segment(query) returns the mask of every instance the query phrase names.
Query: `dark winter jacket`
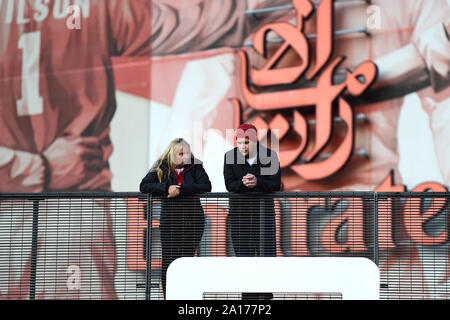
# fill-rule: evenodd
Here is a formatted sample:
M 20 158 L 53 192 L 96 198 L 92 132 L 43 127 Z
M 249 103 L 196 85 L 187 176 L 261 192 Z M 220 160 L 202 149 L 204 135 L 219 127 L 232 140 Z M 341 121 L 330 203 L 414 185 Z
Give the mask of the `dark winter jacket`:
M 167 198 L 169 186 L 178 184 L 175 172 L 170 170 L 167 162 L 163 162 L 160 167 L 163 171 L 163 180 L 159 182 L 156 170 L 151 170 L 143 179 L 140 185 L 140 191 L 143 193 L 148 193 L 153 195 L 162 196 L 162 215 L 167 214 L 180 214 L 187 216 L 194 214 L 203 214 L 203 210 L 200 201 L 198 197 L 183 197 L 194 195 L 198 193 L 210 192 L 212 187 L 208 176 L 201 161 L 192 159 L 191 164 L 184 165 L 184 170 L 182 174 L 182 182 L 180 190 L 180 195 L 174 198 Z
M 277 153 L 272 150 L 258 146 L 258 153 L 256 162 L 252 165 L 247 162 L 242 154 L 235 148 L 225 154 L 224 165 L 224 177 L 227 190 L 238 193 L 244 193 L 239 197 L 230 197 L 229 206 L 228 224 L 231 229 L 231 236 L 233 243 L 234 250 L 237 256 L 254 256 L 255 252 L 258 256 L 276 256 L 275 225 L 275 210 L 273 198 L 269 195 L 266 196 L 262 194 L 280 191 L 281 187 L 281 177 L 280 166 Z M 248 173 L 255 175 L 257 179 L 257 185 L 253 188 L 248 188 L 243 184 L 242 179 Z M 272 168 L 267 172 L 268 167 Z
M 276 152 L 258 145 L 257 161 L 252 166 L 247 162 L 244 157 L 239 151 L 237 147 L 231 150 L 225 154 L 224 165 L 224 174 L 225 184 L 228 191 L 241 193 L 248 192 L 265 192 L 263 193 L 280 191 L 281 187 L 281 174 L 278 156 Z M 253 188 L 248 188 L 242 183 L 242 177 L 249 173 L 254 174 L 257 178 L 257 185 Z M 271 165 L 273 165 L 274 170 L 268 170 Z M 267 170 L 266 174 L 263 170 Z
M 224 160 L 223 173 L 225 180 L 225 185 L 228 191 L 239 193 L 244 193 L 250 196 L 253 193 L 268 193 L 280 191 L 281 187 L 281 175 L 280 164 L 278 159 L 278 155 L 275 151 L 263 147 L 258 144 L 258 153 L 256 162 L 252 165 L 247 162 L 244 157 L 239 151 L 237 147 L 227 152 Z M 267 214 L 274 215 L 274 201 L 269 197 L 263 197 L 256 194 L 254 196 L 238 198 L 232 197 L 230 201 L 229 215 L 232 216 L 234 215 L 251 214 L 258 217 L 262 209 Z M 257 182 L 255 188 L 248 188 L 243 184 L 242 179 L 248 172 L 256 176 Z M 272 169 L 268 174 L 264 174 L 264 170 L 266 170 L 272 165 Z
M 244 157 L 239 151 L 237 147 L 231 150 L 225 154 L 223 171 L 226 187 L 228 191 L 239 193 L 252 193 L 256 192 L 263 193 L 268 193 L 280 191 L 281 187 L 281 172 L 277 152 L 258 145 L 258 153 L 256 162 L 252 165 L 247 162 Z M 230 198 L 230 215 L 251 212 L 257 214 L 260 212 L 260 202 L 258 197 L 254 197 L 248 198 L 246 196 L 244 200 Z M 257 185 L 253 188 L 248 188 L 243 184 L 242 179 L 248 173 L 254 174 L 257 179 Z M 264 201 L 265 212 L 274 213 L 274 203 L 272 199 L 268 199 Z M 269 174 L 264 174 L 267 169 L 272 165 L 273 168 Z

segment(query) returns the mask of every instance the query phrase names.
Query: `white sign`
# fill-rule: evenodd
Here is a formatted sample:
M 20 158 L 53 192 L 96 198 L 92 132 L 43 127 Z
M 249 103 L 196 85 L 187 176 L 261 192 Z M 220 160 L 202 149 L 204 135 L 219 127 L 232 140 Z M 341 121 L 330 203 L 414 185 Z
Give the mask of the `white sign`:
M 379 270 L 375 263 L 366 258 L 344 257 L 251 257 L 247 258 L 237 257 L 200 257 L 196 258 L 178 258 L 169 267 L 167 273 L 167 300 L 201 300 L 205 292 L 225 293 L 236 292 L 246 292 L 321 293 L 332 292 L 341 293 L 344 300 L 379 300 Z

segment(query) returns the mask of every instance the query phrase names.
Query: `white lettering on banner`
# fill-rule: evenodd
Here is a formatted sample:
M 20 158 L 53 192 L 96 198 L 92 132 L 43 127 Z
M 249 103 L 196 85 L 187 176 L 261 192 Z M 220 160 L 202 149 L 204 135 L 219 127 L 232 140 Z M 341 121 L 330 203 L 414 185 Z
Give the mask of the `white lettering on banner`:
M 36 22 L 41 22 L 45 20 L 49 13 L 49 9 L 48 6 L 40 1 L 35 1 L 35 7 L 34 9 L 38 12 L 35 12 L 33 17 Z M 46 4 L 47 2 L 48 4 L 49 0 L 44 0 Z
M 25 24 L 31 21 L 29 20 L 31 19 L 25 18 L 25 0 L 19 0 L 17 18 L 17 24 Z
M 50 0 L 32 0 L 28 1 L 24 0 L 0 0 L 0 23 L 5 24 L 10 24 L 15 23 L 20 25 L 29 23 L 33 20 L 38 23 L 42 22 L 50 16 L 50 12 L 54 13 L 52 17 L 58 20 L 67 18 L 68 16 L 73 15 L 73 11 L 69 10 L 71 8 L 76 7 L 81 10 L 81 16 L 84 18 L 89 18 L 90 14 L 90 0 L 55 0 L 51 3 Z M 29 12 L 31 8 L 32 12 Z
M 17 110 L 18 116 L 30 116 L 42 114 L 44 106 L 43 98 L 39 94 L 39 66 L 41 43 L 41 34 L 40 30 L 35 32 L 23 34 L 20 38 L 18 45 L 22 53 L 21 99 L 17 101 Z

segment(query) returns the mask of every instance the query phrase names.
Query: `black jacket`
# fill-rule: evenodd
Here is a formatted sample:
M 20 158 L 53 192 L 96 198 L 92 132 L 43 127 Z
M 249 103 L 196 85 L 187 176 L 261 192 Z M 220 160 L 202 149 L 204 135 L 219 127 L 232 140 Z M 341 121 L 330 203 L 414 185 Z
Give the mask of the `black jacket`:
M 258 152 L 256 161 L 252 166 L 247 162 L 244 157 L 239 151 L 237 147 L 227 152 L 224 158 L 224 167 L 223 171 L 226 187 L 228 191 L 241 193 L 244 192 L 275 192 L 281 190 L 281 173 L 279 161 L 277 153 L 275 151 L 263 147 L 258 144 Z M 257 185 L 253 188 L 246 187 L 242 182 L 242 178 L 249 173 L 254 174 L 257 179 Z M 268 170 L 272 164 L 274 170 Z
M 205 192 L 210 192 L 212 188 L 211 183 L 202 163 L 197 159 L 195 164 L 192 159 L 192 164 L 185 165 L 182 177 L 182 182 L 180 190 L 180 196 L 185 195 L 190 195 Z M 174 171 L 171 172 L 167 163 L 163 162 L 160 167 L 163 171 L 163 177 L 162 182 L 159 182 L 156 170 L 152 170 L 142 179 L 140 186 L 140 191 L 143 193 L 166 196 L 168 195 L 168 189 L 170 185 L 177 185 L 177 179 Z
M 228 191 L 239 193 L 245 193 L 249 195 L 256 192 L 261 193 L 268 193 L 280 191 L 281 187 L 281 171 L 278 156 L 275 151 L 263 147 L 258 144 L 258 153 L 256 162 L 252 165 L 247 162 L 242 154 L 239 152 L 237 147 L 226 153 L 224 159 L 224 167 L 223 171 L 226 187 Z M 229 210 L 229 215 L 233 216 L 248 215 L 259 216 L 261 212 L 261 205 L 264 206 L 263 210 L 266 215 L 274 216 L 274 202 L 272 198 L 268 197 L 259 197 L 255 194 L 253 197 L 233 198 L 230 199 Z M 253 188 L 248 188 L 243 184 L 242 179 L 248 173 L 254 174 L 257 179 L 257 185 Z M 270 168 L 272 168 L 271 172 L 264 172 Z
M 182 177 L 182 182 L 180 190 L 180 195 L 174 198 L 167 198 L 169 186 L 178 184 L 175 172 L 171 171 L 167 163 L 163 162 L 160 167 L 163 171 L 163 177 L 162 182 L 159 182 L 156 170 L 151 170 L 142 180 L 140 187 L 141 193 L 148 193 L 153 195 L 162 196 L 162 215 L 179 213 L 185 216 L 203 214 L 203 210 L 199 198 L 195 197 L 187 199 L 183 197 L 205 192 L 210 192 L 212 188 L 211 183 L 201 161 L 192 159 L 191 164 L 185 165 Z
M 231 229 L 231 236 L 235 253 L 238 256 L 254 256 L 256 252 L 260 256 L 276 256 L 276 241 L 275 212 L 274 199 L 269 195 L 267 196 L 262 193 L 268 193 L 280 191 L 281 187 L 281 171 L 277 153 L 272 150 L 262 147 L 258 145 L 258 153 L 256 162 L 252 165 L 247 162 L 242 154 L 235 148 L 225 154 L 224 165 L 224 177 L 227 190 L 238 193 L 244 193 L 239 197 L 230 196 L 229 206 L 228 225 Z M 257 179 L 257 185 L 253 188 L 246 187 L 242 182 L 242 178 L 249 173 L 255 175 Z M 267 172 L 268 167 L 272 169 Z

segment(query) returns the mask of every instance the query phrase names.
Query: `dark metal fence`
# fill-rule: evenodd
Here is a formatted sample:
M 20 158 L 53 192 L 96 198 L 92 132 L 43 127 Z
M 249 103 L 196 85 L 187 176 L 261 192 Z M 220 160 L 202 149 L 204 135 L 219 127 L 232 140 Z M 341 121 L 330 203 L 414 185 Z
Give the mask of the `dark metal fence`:
M 280 193 L 270 194 L 250 194 L 210 193 L 170 200 L 138 193 L 110 193 L 0 194 L 0 299 L 163 299 L 163 270 L 169 258 L 188 255 L 203 256 L 234 256 L 238 255 L 287 257 L 296 256 L 354 256 L 370 258 L 379 266 L 381 276 L 380 299 L 448 299 L 450 291 L 448 238 L 449 220 L 449 193 L 376 193 L 372 192 L 350 193 Z M 339 299 L 339 293 L 281 293 L 273 293 L 273 299 Z M 241 299 L 245 293 L 205 292 L 204 299 Z M 198 217 L 199 203 L 203 219 Z

